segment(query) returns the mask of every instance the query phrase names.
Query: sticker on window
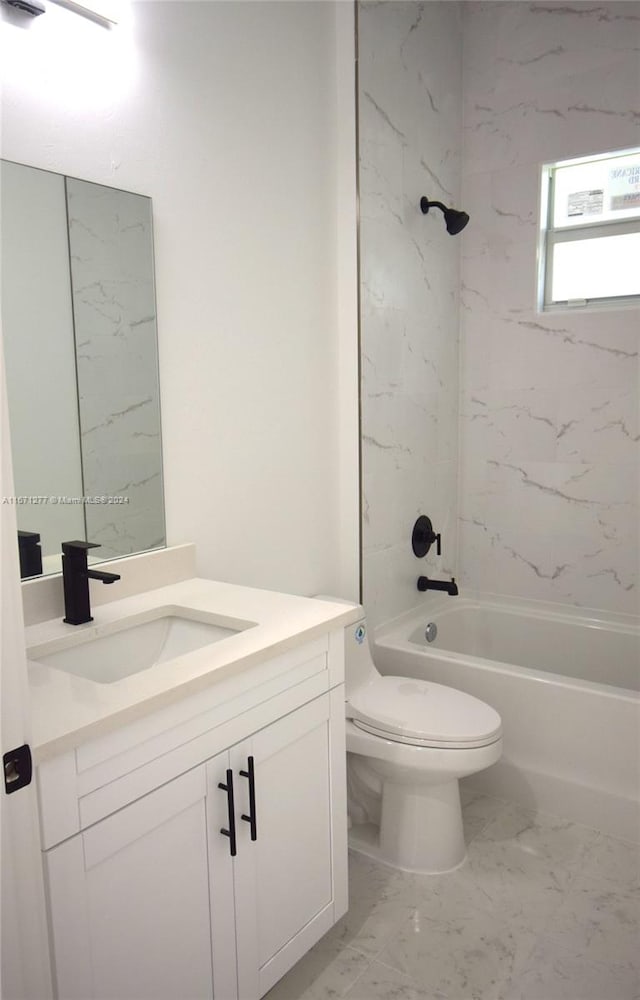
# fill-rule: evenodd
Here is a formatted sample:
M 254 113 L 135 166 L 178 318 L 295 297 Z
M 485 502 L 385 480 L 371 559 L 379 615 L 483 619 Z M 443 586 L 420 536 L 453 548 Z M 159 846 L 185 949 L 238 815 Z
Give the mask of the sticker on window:
M 603 189 L 596 189 L 569 194 L 568 199 L 568 208 L 567 215 L 570 217 L 588 216 L 601 214 L 603 210 L 604 194 Z
M 640 164 L 609 169 L 609 189 L 611 196 L 611 211 L 622 211 L 640 207 Z

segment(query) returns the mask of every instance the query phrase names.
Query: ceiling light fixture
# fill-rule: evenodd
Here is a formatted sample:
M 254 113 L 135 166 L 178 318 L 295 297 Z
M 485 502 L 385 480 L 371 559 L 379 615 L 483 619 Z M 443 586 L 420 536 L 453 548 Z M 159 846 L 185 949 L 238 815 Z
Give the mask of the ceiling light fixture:
M 23 13 L 25 13 L 31 16 L 36 16 L 45 13 L 45 8 L 41 0 L 4 0 L 5 4 Z
M 77 13 L 90 18 L 103 24 L 118 24 L 118 15 L 117 11 L 118 5 L 114 0 L 51 0 L 55 3 Z

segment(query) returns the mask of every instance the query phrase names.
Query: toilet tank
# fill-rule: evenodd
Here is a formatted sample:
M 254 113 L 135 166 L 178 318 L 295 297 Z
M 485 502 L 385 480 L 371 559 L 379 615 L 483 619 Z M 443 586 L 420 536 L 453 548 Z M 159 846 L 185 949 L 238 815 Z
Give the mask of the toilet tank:
M 363 615 L 361 619 L 345 627 L 344 632 L 345 656 L 345 682 L 346 700 L 348 701 L 351 693 L 363 685 L 380 676 L 373 662 L 370 650 L 366 617 Z M 353 606 L 352 602 L 322 594 L 314 595 L 315 599 L 324 600 Z
M 357 622 L 345 627 L 344 631 L 345 639 L 345 682 L 347 701 L 353 691 L 379 676 L 372 659 L 369 645 L 367 623 L 364 617 Z

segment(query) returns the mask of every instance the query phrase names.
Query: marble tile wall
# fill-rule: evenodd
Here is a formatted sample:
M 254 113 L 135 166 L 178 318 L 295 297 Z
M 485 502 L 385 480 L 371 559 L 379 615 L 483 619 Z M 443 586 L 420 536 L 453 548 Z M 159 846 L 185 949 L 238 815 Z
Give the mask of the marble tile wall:
M 83 476 L 85 496 L 122 496 L 129 502 L 118 504 L 87 504 L 85 508 L 87 539 L 101 545 L 96 558 L 104 559 L 156 547 L 165 543 L 155 303 L 150 199 L 103 186 L 67 178 L 67 195 Z
M 359 95 L 359 172 L 360 194 L 363 513 L 363 557 L 364 601 L 371 624 L 389 619 L 419 603 L 416 581 L 419 574 L 442 576 L 456 573 L 459 289 L 459 239 L 448 235 L 439 211 L 425 217 L 418 206 L 422 195 L 456 205 L 459 197 L 461 126 L 461 42 L 460 5 L 454 2 L 358 3 Z M 430 516 L 443 537 L 441 559 L 433 551 L 418 561 L 411 550 L 411 529 L 420 512 Z
M 463 8 L 464 127 L 462 204 L 472 217 L 462 245 L 461 325 L 461 400 L 460 557 L 462 583 L 482 590 L 625 612 L 638 612 L 639 508 L 639 433 L 638 422 L 640 311 L 636 309 L 535 313 L 536 261 L 540 168 L 544 162 L 638 145 L 640 128 L 640 4 L 636 2 L 576 3 L 472 2 Z

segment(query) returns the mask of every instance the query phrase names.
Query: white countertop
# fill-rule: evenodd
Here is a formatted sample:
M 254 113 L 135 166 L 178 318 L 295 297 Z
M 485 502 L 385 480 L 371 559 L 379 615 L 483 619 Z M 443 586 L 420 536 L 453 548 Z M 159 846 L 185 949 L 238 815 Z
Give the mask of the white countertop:
M 32 716 L 32 749 L 36 764 L 210 686 L 233 671 L 242 670 L 335 628 L 354 622 L 362 615 L 361 606 L 283 594 L 203 579 L 193 578 L 93 608 L 94 621 L 80 626 L 68 626 L 58 619 L 28 626 L 25 632 L 28 658 L 30 648 L 59 640 L 64 645 L 80 637 L 97 638 L 117 621 L 161 607 L 182 607 L 257 624 L 227 638 L 111 683 L 99 683 L 28 660 Z

